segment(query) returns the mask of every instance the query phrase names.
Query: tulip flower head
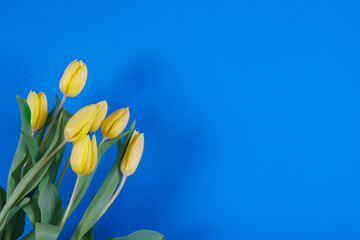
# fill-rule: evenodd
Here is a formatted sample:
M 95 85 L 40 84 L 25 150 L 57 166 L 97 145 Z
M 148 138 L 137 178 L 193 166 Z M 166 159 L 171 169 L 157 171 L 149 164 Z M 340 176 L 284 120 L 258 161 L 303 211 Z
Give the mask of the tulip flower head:
M 67 141 L 72 142 L 81 140 L 83 137 L 87 135 L 94 121 L 96 115 L 97 109 L 95 105 L 90 105 L 81 109 L 72 116 L 65 127 L 64 134 Z
M 120 166 L 122 172 L 124 176 L 128 176 L 133 174 L 137 168 L 138 165 L 142 156 L 143 151 L 144 147 L 144 135 L 135 130 L 132 136 L 128 145 L 124 156 Z
M 129 120 L 130 116 L 129 108 L 127 107 L 128 108 L 124 108 L 117 110 L 108 116 L 104 121 L 101 127 L 102 134 L 104 138 L 108 139 L 112 139 L 115 138 L 121 134 L 125 128 Z
M 34 132 L 42 127 L 43 127 L 47 119 L 48 109 L 48 105 L 46 96 L 42 91 L 38 94 L 31 90 L 27 98 L 27 102 L 30 108 L 31 114 L 31 127 Z
M 59 87 L 62 93 L 67 96 L 74 97 L 78 95 L 83 89 L 85 85 L 87 78 L 87 68 L 85 64 L 82 60 L 79 61 L 75 60 L 74 61 L 70 63 L 63 74 L 59 84 Z
M 73 171 L 79 175 L 86 175 L 92 172 L 96 168 L 97 162 L 97 144 L 95 135 L 93 135 L 92 139 L 90 142 L 90 137 L 87 135 L 84 137 L 79 141 L 74 144 L 71 154 L 70 159 L 70 163 Z
M 108 108 L 108 105 L 106 101 L 101 101 L 95 105 L 97 108 L 96 116 L 94 121 L 90 128 L 89 132 L 94 132 L 98 130 L 103 122 L 106 116 Z

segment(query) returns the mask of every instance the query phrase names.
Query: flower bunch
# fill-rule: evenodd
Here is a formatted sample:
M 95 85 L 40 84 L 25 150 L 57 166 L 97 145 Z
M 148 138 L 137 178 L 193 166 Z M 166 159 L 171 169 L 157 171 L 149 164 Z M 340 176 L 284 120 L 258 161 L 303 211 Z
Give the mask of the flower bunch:
M 60 90 L 63 94 L 62 101 L 56 95 L 56 105 L 48 112 L 47 96 L 43 92 L 37 93 L 31 90 L 26 100 L 16 95 L 20 109 L 22 120 L 20 140 L 9 172 L 7 189 L 0 188 L 0 240 L 9 240 L 21 238 L 25 240 L 48 240 L 57 239 L 68 218 L 80 203 L 91 183 L 99 162 L 106 151 L 116 143 L 118 149 L 116 159 L 112 168 L 101 186 L 93 197 L 72 236 L 71 240 L 78 240 L 93 239 L 93 229 L 97 221 L 105 214 L 117 197 L 124 185 L 126 179 L 135 172 L 141 159 L 144 147 L 144 134 L 135 130 L 135 120 L 126 132 L 125 130 L 130 118 L 129 107 L 116 110 L 107 117 L 108 105 L 106 101 L 86 106 L 79 110 L 73 116 L 63 107 L 67 98 L 77 96 L 84 88 L 87 78 L 87 68 L 84 62 L 75 60 L 68 65 L 59 83 Z M 65 209 L 58 191 L 69 165 L 77 175 L 70 201 Z M 164 239 L 163 235 L 152 231 L 143 230 L 132 233 L 129 238 L 143 240 L 148 238 L 155 239 Z M 60 174 L 60 168 L 65 149 L 69 142 L 72 146 L 72 152 Z M 33 228 L 30 232 L 23 236 L 26 214 L 29 219 Z M 103 137 L 99 144 L 94 133 L 100 129 Z

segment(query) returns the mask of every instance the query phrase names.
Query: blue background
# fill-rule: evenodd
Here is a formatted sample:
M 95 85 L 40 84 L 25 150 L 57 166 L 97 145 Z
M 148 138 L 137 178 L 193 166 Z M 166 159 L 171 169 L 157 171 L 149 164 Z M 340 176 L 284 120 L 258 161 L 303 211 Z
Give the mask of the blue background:
M 76 58 L 84 60 L 89 70 L 88 80 L 82 94 L 65 102 L 65 107 L 73 112 L 85 105 L 107 99 L 110 111 L 130 105 L 131 120 L 137 119 L 137 129 L 145 133 L 145 151 L 138 169 L 128 180 L 119 198 L 95 228 L 96 239 L 126 235 L 138 229 L 151 229 L 161 232 L 171 239 L 360 239 L 360 233 L 360 0 L 312 1 L 217 1 L 213 0 L 81 1 L 64 2 L 46 1 L 0 1 L 0 119 L 0 149 L 2 156 L 0 167 L 0 185 L 5 186 L 8 172 L 19 136 L 20 120 L 15 94 L 26 97 L 30 90 L 43 91 L 47 94 L 51 107 L 54 103 L 53 93 L 60 94 L 58 83 L 67 64 Z M 95 180 L 83 203 L 67 222 L 62 239 L 67 239 L 75 228 L 92 194 L 97 190 L 114 160 L 115 149 L 111 149 L 103 159 Z M 68 202 L 76 175 L 70 170 L 60 190 L 65 206 Z

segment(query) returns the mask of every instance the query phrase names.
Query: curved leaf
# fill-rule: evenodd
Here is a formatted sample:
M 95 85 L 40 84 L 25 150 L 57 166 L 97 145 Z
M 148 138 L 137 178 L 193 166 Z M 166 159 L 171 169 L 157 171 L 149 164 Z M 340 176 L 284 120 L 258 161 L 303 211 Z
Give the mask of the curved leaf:
M 25 196 L 37 186 L 43 178 L 48 172 L 48 170 L 52 163 L 55 158 L 56 157 L 53 157 L 48 161 L 45 164 L 43 163 L 46 158 L 62 141 L 63 140 L 59 139 L 61 135 L 60 131 L 62 131 L 63 119 L 64 115 L 62 114 L 61 114 L 59 119 L 59 123 L 55 125 L 53 129 L 56 129 L 55 133 L 55 137 L 50 141 L 50 145 L 46 152 L 36 164 L 36 165 L 32 167 L 19 183 L 22 187 L 25 185 L 25 187 L 20 196 L 20 198 Z M 29 177 L 35 172 L 36 167 L 40 166 L 38 165 L 43 165 L 33 178 Z
M 41 214 L 40 209 L 38 205 L 38 194 L 35 194 L 26 205 L 22 208 L 23 210 L 27 215 L 28 216 L 32 226 L 35 227 L 35 224 L 41 220 Z
M 30 192 L 34 190 L 43 178 L 48 171 L 48 170 L 51 165 L 52 161 L 50 160 L 45 162 L 46 158 L 54 148 L 60 144 L 58 141 L 58 136 L 62 135 L 58 132 L 62 129 L 62 122 L 63 114 L 61 114 L 59 119 L 59 123 L 53 127 L 56 128 L 56 132 L 55 136 L 57 136 L 52 140 L 50 145 L 48 149 L 38 162 L 30 169 L 20 181 L 17 185 L 8 199 L 0 214 L 1 225 L 4 221 L 4 218 L 8 213 L 15 203 L 26 196 Z M 4 226 L 0 226 L 0 231 L 2 231 Z
M 6 192 L 0 185 L 0 212 L 2 208 L 5 204 L 6 200 Z
M 9 223 L 8 223 L 4 232 L 4 238 L 7 239 L 11 236 L 11 239 L 18 239 L 23 234 L 25 226 L 25 214 L 23 210 L 21 208 L 11 219 Z
M 63 211 L 62 203 L 60 197 L 60 196 L 56 188 L 52 183 L 48 182 L 44 187 L 40 188 L 39 187 L 39 192 L 38 205 L 40 209 L 41 215 L 41 223 L 48 224 L 55 224 L 59 220 L 62 215 Z
M 21 171 L 22 167 L 26 160 L 27 154 L 27 145 L 24 139 L 23 133 L 21 134 L 17 148 L 15 154 L 9 173 L 8 177 L 7 190 L 7 199 L 8 199 L 21 179 Z M 31 112 L 26 100 L 22 98 L 18 95 L 16 95 L 16 99 L 17 99 L 20 110 L 22 122 L 21 120 L 21 131 L 28 134 L 31 134 L 31 128 L 30 124 L 31 116 Z
M 55 92 L 56 104 L 58 107 L 61 103 L 61 102 L 57 94 Z
M 32 162 L 33 165 L 35 165 L 40 156 L 39 147 L 34 137 L 31 135 L 27 133 L 22 131 L 21 133 L 24 137 L 25 142 L 28 148 Z
M 157 232 L 148 230 L 139 230 L 125 237 L 111 238 L 106 240 L 165 240 L 165 237 L 161 234 Z
M 93 229 L 93 228 L 89 230 L 82 238 L 82 240 L 94 240 Z
M 9 211 L 6 216 L 4 221 L 3 222 L 0 226 L 0 231 L 2 231 L 13 216 L 27 204 L 29 203 L 30 199 L 31 198 L 24 198 L 20 203 Z
M 53 162 L 49 169 L 48 174 L 49 174 L 49 178 L 50 182 L 55 183 L 60 167 L 63 157 L 63 156 L 65 152 L 65 148 L 63 148 L 55 155 L 51 161 Z
M 20 239 L 25 240 L 36 240 L 35 231 L 34 232 L 35 227 L 34 225 L 34 229 L 23 237 Z
M 35 239 L 38 240 L 56 240 L 58 235 L 60 231 L 60 227 L 58 226 L 48 224 L 36 223 L 35 228 Z

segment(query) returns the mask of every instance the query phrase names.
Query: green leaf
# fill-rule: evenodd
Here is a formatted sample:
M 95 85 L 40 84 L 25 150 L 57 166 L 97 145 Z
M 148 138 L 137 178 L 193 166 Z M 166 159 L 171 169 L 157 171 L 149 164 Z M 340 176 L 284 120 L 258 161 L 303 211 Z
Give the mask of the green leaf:
M 25 186 L 24 190 L 20 196 L 20 198 L 23 197 L 36 187 L 47 173 L 55 157 L 53 157 L 48 161 L 44 164 L 43 163 L 46 158 L 62 141 L 62 140 L 58 138 L 61 136 L 61 132 L 63 129 L 63 114 L 61 114 L 58 123 L 54 125 L 55 132 L 55 136 L 51 139 L 49 147 L 45 153 L 37 163 L 29 171 L 23 178 L 20 182 L 21 187 Z M 39 165 L 43 165 L 31 180 L 31 177 L 34 173 L 38 166 L 41 166 Z
M 12 238 L 10 239 L 17 239 L 23 234 L 25 226 L 25 214 L 23 210 L 21 208 L 11 219 L 9 223 L 8 223 L 4 232 L 4 238 L 7 239 L 10 237 Z
M 59 123 L 53 127 L 57 129 L 56 130 L 55 136 L 52 140 L 50 145 L 48 149 L 38 162 L 30 169 L 20 181 L 17 185 L 13 192 L 8 199 L 0 214 L 1 225 L 4 221 L 4 218 L 13 207 L 15 203 L 19 201 L 23 198 L 30 192 L 34 190 L 43 178 L 48 172 L 48 170 L 51 165 L 52 161 L 50 160 L 45 162 L 46 159 L 50 152 L 54 150 L 56 146 L 60 144 L 58 136 L 62 135 L 58 132 L 62 130 L 62 124 L 63 114 L 61 114 L 59 119 Z M 0 231 L 2 231 L 4 226 L 2 224 L 0 227 Z
M 60 219 L 63 213 L 63 208 L 59 193 L 58 192 L 55 186 L 50 182 L 48 182 L 44 187 L 40 188 L 39 187 L 39 192 L 38 205 L 40 209 L 41 215 L 41 223 L 48 224 L 56 224 Z
M 1 210 L 5 204 L 6 200 L 6 192 L 0 185 L 0 212 Z
M 31 118 L 31 112 L 29 107 L 25 99 L 22 99 L 19 95 L 15 95 L 19 105 L 21 116 L 21 133 L 19 141 L 15 154 L 9 173 L 8 177 L 7 192 L 7 200 L 10 199 L 13 192 L 16 188 L 18 184 L 21 180 L 21 170 L 26 160 L 28 153 L 28 147 L 24 136 L 27 134 L 31 136 L 31 128 L 30 124 Z M 20 204 L 12 209 L 11 208 L 6 211 L 2 212 L 3 221 L 0 226 L 0 235 L 5 234 L 4 238 L 10 238 L 14 239 L 21 236 L 23 232 L 25 224 L 25 215 L 21 208 Z M 3 205 L 2 210 L 6 209 L 7 205 L 7 202 Z
M 165 237 L 161 234 L 157 232 L 148 230 L 139 230 L 125 237 L 111 238 L 106 240 L 165 240 Z
M 55 158 L 50 161 L 53 161 L 52 165 L 50 166 L 49 171 L 50 181 L 53 183 L 55 183 L 61 163 L 65 150 L 65 148 L 64 148 L 58 152 L 53 158 Z M 64 130 L 68 121 L 69 121 L 72 116 L 69 112 L 64 109 L 63 108 L 61 114 L 63 115 L 60 133 L 59 140 L 59 142 L 61 142 L 65 140 L 64 134 Z
M 82 238 L 82 240 L 94 240 L 93 229 L 93 228 L 89 230 Z
M 91 173 L 87 175 L 82 176 L 79 183 L 79 189 L 75 197 L 74 203 L 70 212 L 71 213 L 74 211 L 82 199 L 91 183 L 92 179 L 95 174 L 97 168 Z M 98 160 L 97 167 L 98 166 L 101 159 L 103 155 L 113 144 L 117 142 L 121 142 L 120 140 L 130 132 L 126 131 L 119 136 L 102 144 L 98 149 Z
M 22 208 L 23 210 L 27 215 L 28 216 L 32 226 L 35 227 L 35 224 L 41 220 L 41 214 L 40 209 L 38 205 L 38 198 L 39 194 L 35 194 L 26 205 Z
M 54 112 L 55 114 L 55 110 L 56 110 L 58 105 L 56 104 L 55 104 L 48 114 L 47 117 L 47 119 L 43 127 L 44 128 L 49 125 L 52 119 Z
M 35 231 L 35 226 L 34 229 L 24 236 L 21 240 L 36 240 Z
M 7 200 L 13 192 L 15 188 L 21 180 L 21 171 L 22 167 L 26 160 L 27 154 L 27 145 L 24 138 L 24 134 L 21 134 L 14 158 L 10 169 L 8 177 L 7 190 Z M 31 128 L 30 124 L 31 116 L 31 112 L 29 107 L 25 99 L 22 99 L 19 95 L 15 95 L 19 105 L 21 116 L 22 121 L 21 122 L 21 131 L 28 134 L 31 134 Z
M 27 204 L 28 204 L 30 200 L 31 199 L 26 197 L 16 206 L 11 209 L 7 214 L 4 221 L 0 226 L 0 232 L 4 230 L 5 227 L 15 214 L 20 210 Z
M 60 118 L 61 117 L 62 117 L 62 122 L 63 120 L 62 127 L 65 128 L 67 122 L 71 117 L 72 116 L 69 112 L 64 109 L 61 109 L 59 116 L 57 120 L 54 125 L 49 134 L 49 136 L 42 151 L 42 153 L 46 152 L 48 150 L 52 143 L 54 138 L 59 139 L 59 135 L 57 133 L 61 134 L 60 138 L 61 137 L 63 137 L 63 131 L 59 131 L 54 127 L 57 126 L 59 124 Z
M 120 170 L 120 164 L 124 154 L 127 146 L 129 142 L 135 126 L 135 120 L 130 128 L 129 133 L 127 134 L 123 144 L 122 144 L 120 149 L 119 154 L 111 170 L 98 191 L 90 203 L 88 207 L 76 229 L 71 239 L 74 240 L 80 240 L 95 224 L 101 213 L 108 203 L 117 187 L 120 181 L 122 174 Z
M 49 170 L 49 177 L 51 182 L 54 183 L 57 177 L 58 173 L 63 157 L 63 156 L 65 152 L 65 148 L 62 148 L 53 158 L 55 158 L 54 159 L 50 161 L 54 161 L 53 162 L 50 167 Z
M 58 226 L 47 224 L 40 223 L 36 223 L 35 228 L 35 234 L 36 240 L 56 240 L 60 231 L 60 227 Z
M 24 132 L 21 132 L 24 137 L 25 142 L 27 145 L 30 155 L 32 162 L 32 163 L 34 166 L 39 158 L 40 154 L 39 147 L 36 141 L 33 136 Z
M 56 101 L 56 105 L 58 106 L 62 103 L 61 102 L 57 94 L 55 94 Z

